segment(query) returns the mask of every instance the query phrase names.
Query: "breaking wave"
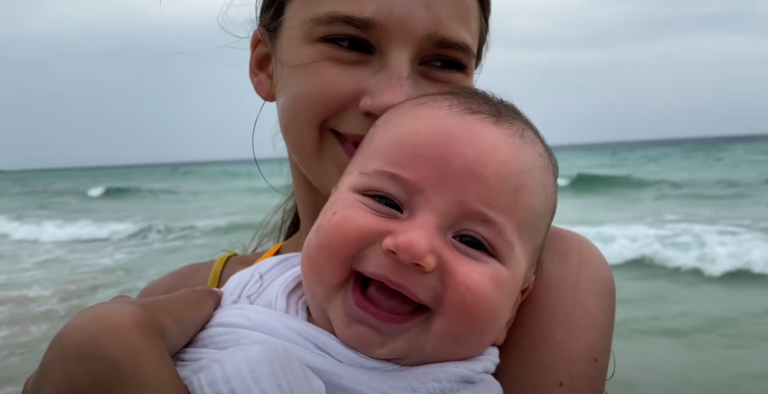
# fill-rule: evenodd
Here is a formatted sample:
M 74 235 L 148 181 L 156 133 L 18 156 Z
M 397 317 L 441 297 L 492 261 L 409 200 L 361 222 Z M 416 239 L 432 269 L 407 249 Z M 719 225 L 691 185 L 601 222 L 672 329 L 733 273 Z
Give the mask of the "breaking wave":
M 760 275 L 768 275 L 768 234 L 752 229 L 734 226 L 691 223 L 665 223 L 657 225 L 641 224 L 626 224 L 568 227 L 594 242 L 612 265 L 619 265 L 640 260 L 646 261 L 659 266 L 687 271 L 694 270 L 711 277 L 718 277 L 737 272 L 747 272 Z
M 202 232 L 232 226 L 242 226 L 242 223 L 221 221 L 209 221 L 186 225 L 175 225 L 151 223 L 127 222 L 112 221 L 108 222 L 100 222 L 89 220 L 61 220 L 57 219 L 35 220 L 14 220 L 4 216 L 0 216 L 0 237 L 4 237 L 12 241 L 47 243 L 109 241 L 121 240 L 131 238 L 158 238 L 173 239 L 198 234 Z
M 87 190 L 86 195 L 91 198 L 111 198 L 128 197 L 140 195 L 176 194 L 173 191 L 169 190 L 145 189 L 145 188 L 129 186 L 97 186 Z
M 630 176 L 612 175 L 604 175 L 588 173 L 578 173 L 574 176 L 561 176 L 558 180 L 558 184 L 560 188 L 579 192 L 597 192 L 607 190 L 634 190 L 647 188 L 659 185 L 667 185 L 672 186 L 674 183 L 666 181 L 647 180 Z

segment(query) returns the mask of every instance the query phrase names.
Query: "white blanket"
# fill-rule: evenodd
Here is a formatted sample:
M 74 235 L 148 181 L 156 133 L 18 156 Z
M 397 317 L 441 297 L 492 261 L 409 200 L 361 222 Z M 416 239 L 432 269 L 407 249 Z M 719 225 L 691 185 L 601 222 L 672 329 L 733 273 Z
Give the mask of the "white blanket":
M 501 387 L 492 375 L 498 363 L 498 349 L 491 347 L 480 356 L 470 360 L 410 367 L 370 358 L 346 346 L 331 334 L 307 322 L 307 305 L 300 278 L 300 254 L 289 254 L 268 259 L 233 276 L 222 289 L 224 294 L 221 305 L 208 324 L 187 347 L 177 354 L 175 360 L 177 369 L 192 394 L 259 394 L 304 393 L 309 394 L 440 393 L 470 393 L 485 394 L 502 393 Z

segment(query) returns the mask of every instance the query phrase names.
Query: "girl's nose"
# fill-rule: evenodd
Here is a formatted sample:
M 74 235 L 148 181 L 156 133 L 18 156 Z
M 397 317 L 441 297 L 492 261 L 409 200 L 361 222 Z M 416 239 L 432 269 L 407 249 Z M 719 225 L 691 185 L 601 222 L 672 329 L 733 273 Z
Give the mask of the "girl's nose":
M 385 66 L 368 82 L 369 86 L 361 100 L 359 106 L 361 112 L 366 115 L 376 119 L 382 115 L 388 110 L 394 106 L 402 102 L 415 96 L 413 73 L 409 64 L 402 60 L 399 64 L 389 64 Z

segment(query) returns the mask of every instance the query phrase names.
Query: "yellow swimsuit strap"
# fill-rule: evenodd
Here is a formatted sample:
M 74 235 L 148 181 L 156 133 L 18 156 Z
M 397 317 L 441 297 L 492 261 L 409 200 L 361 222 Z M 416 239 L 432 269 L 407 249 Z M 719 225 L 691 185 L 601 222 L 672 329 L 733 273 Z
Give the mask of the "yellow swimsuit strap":
M 280 250 L 283 245 L 283 243 L 278 243 L 267 251 L 258 259 L 254 262 L 254 266 L 255 265 L 264 260 L 271 257 L 275 256 Z
M 229 252 L 218 257 L 215 261 L 208 278 L 207 287 L 212 288 L 218 288 L 220 283 L 221 275 L 225 265 L 230 258 L 239 254 L 233 252 Z M 254 265 L 264 260 L 277 254 L 282 246 L 282 243 L 279 243 L 263 254 L 254 264 Z
M 234 252 L 229 252 L 218 257 L 215 261 L 208 278 L 207 287 L 212 288 L 218 288 L 219 286 L 221 274 L 226 263 L 230 258 L 238 254 Z

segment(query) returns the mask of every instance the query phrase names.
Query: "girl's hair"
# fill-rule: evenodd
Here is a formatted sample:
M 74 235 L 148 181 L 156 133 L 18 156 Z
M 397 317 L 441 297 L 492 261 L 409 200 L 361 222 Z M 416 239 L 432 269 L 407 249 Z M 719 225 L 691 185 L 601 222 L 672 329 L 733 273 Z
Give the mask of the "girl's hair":
M 300 221 L 299 214 L 292 191 L 268 218 L 254 238 L 254 253 L 263 247 L 272 243 L 285 241 L 297 233 L 300 227 Z M 287 5 L 292 0 L 263 0 L 257 12 L 258 18 L 258 28 L 267 34 L 272 41 L 278 37 Z M 480 10 L 481 20 L 475 68 L 478 68 L 482 62 L 488 39 L 491 8 L 491 0 L 478 0 Z M 277 220 L 275 224 L 270 223 Z

